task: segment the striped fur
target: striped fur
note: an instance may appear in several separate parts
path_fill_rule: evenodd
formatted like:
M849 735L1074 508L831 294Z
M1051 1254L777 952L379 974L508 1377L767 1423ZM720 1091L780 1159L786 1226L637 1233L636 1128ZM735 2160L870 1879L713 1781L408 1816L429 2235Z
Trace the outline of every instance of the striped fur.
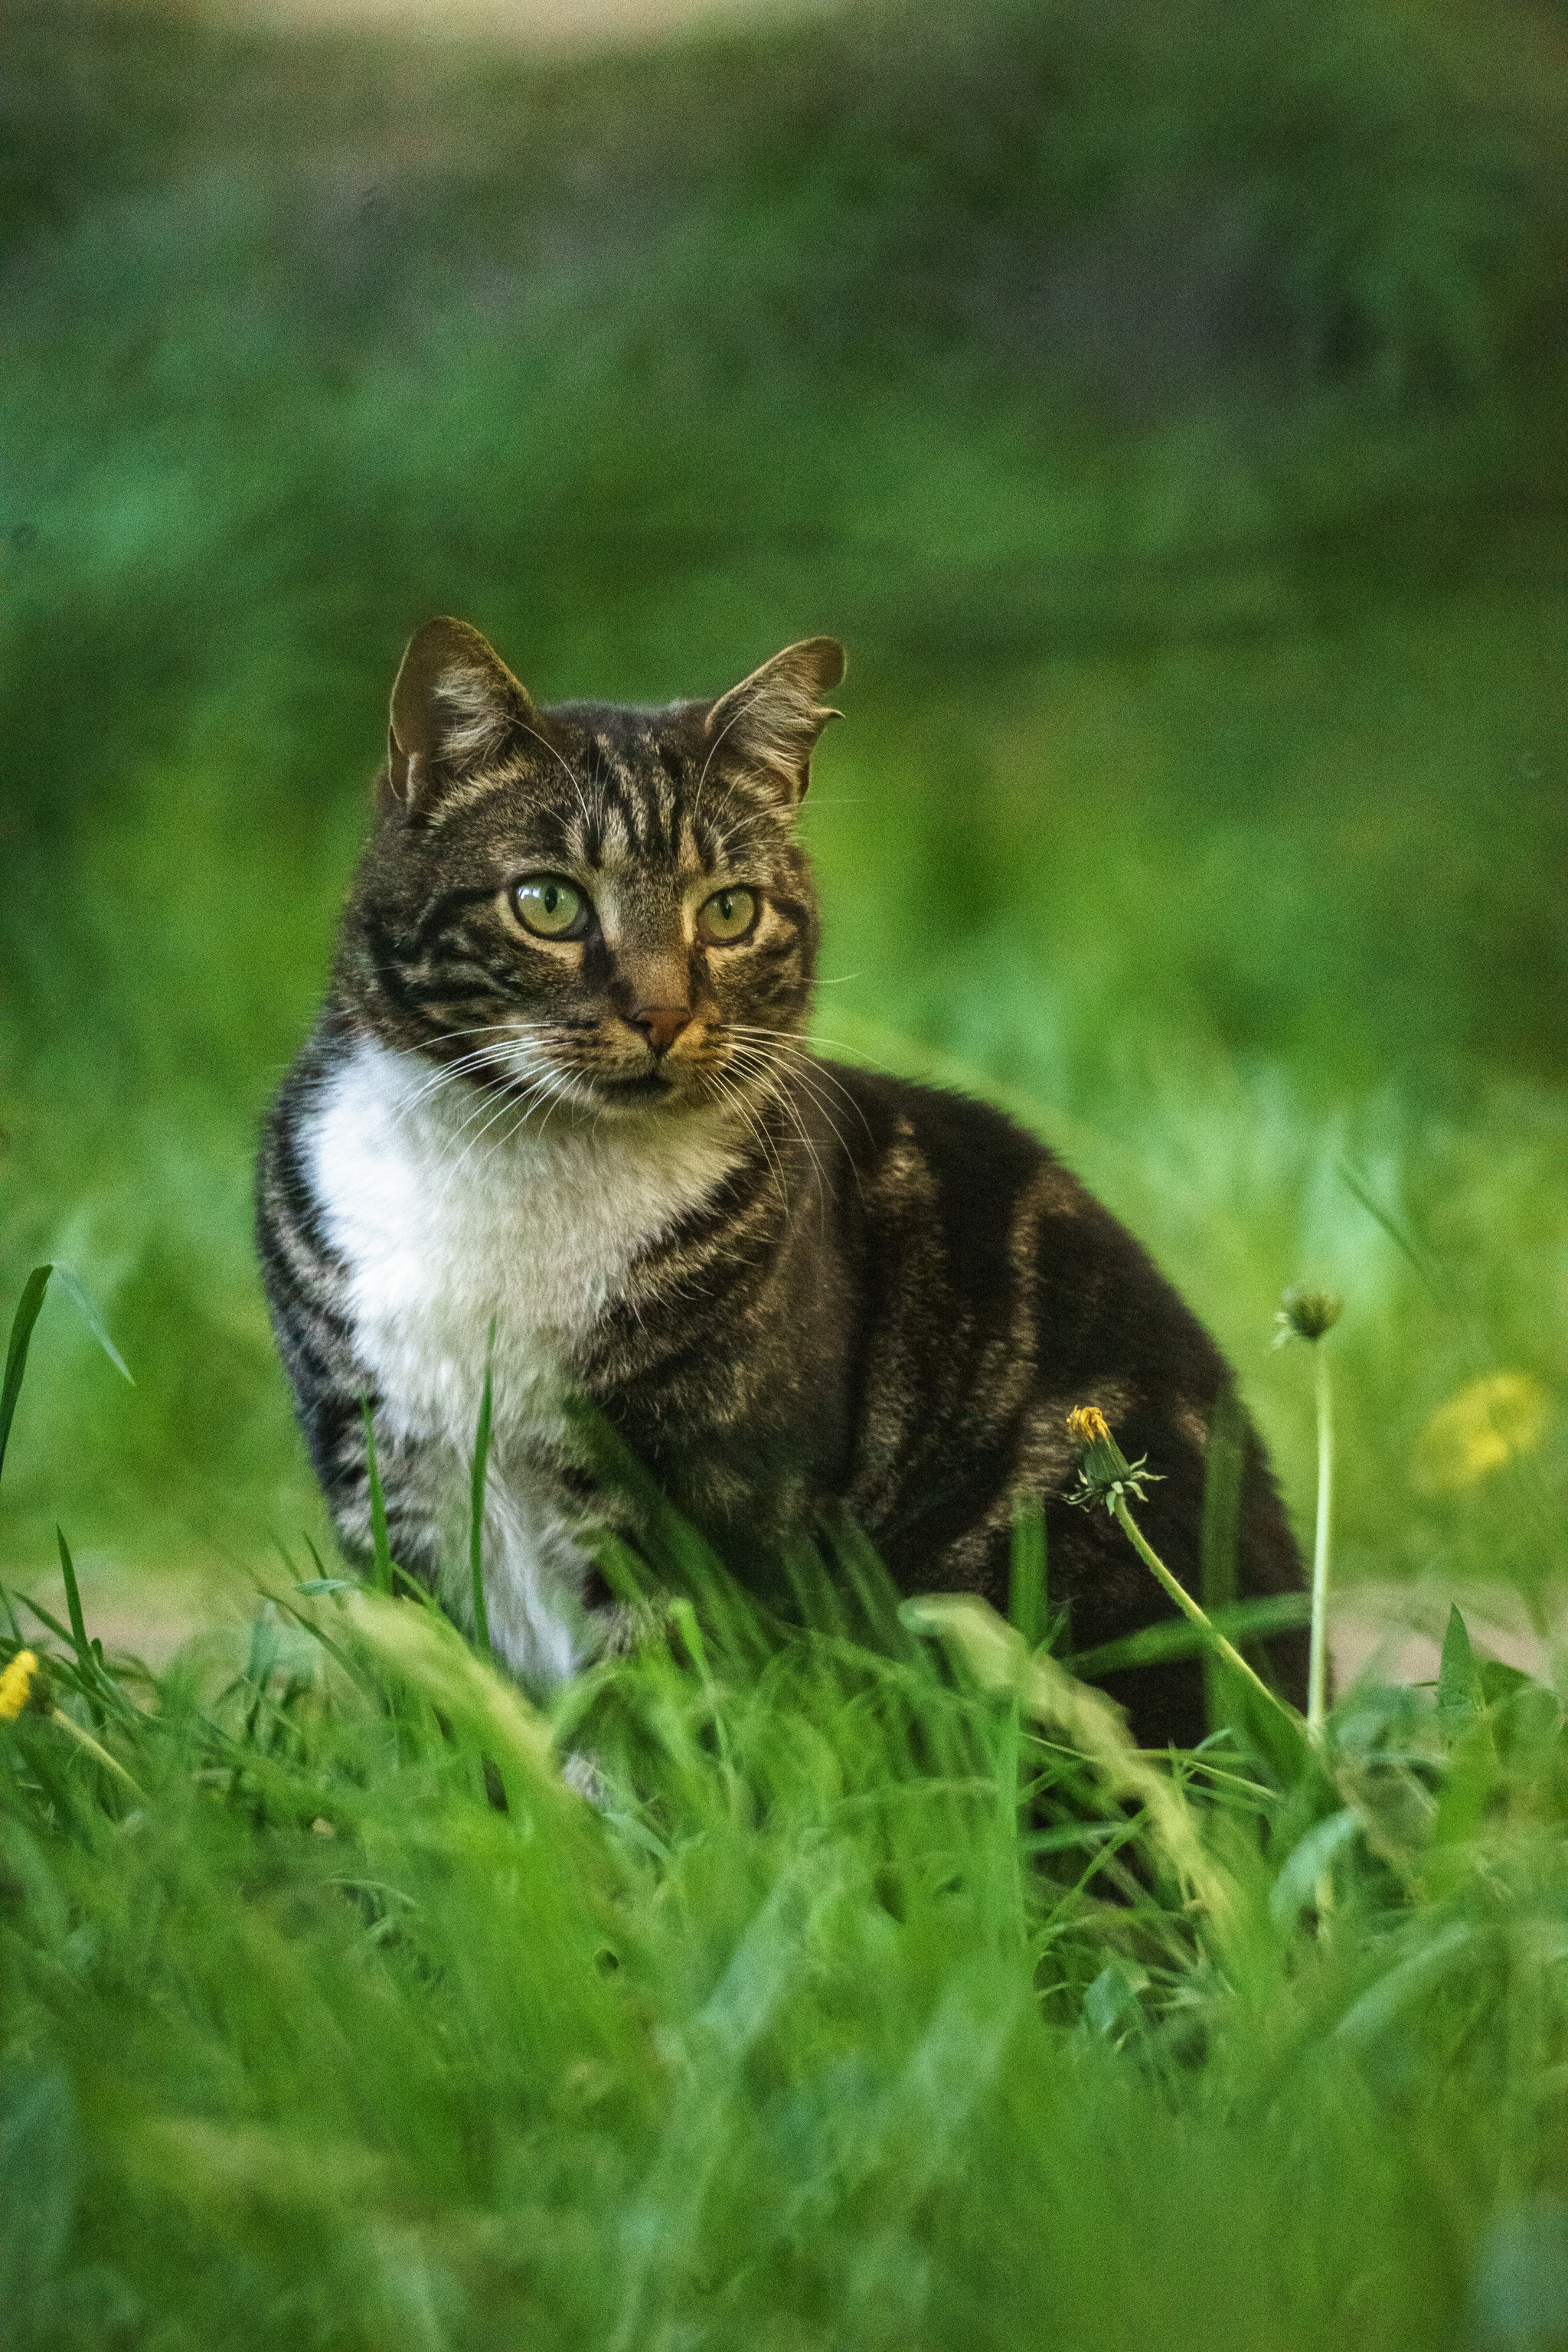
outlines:
M440 621L416 638L397 683L378 822L351 893L327 1003L269 1117L260 1158L259 1232L269 1303L302 1425L345 1549L363 1558L370 1542L362 1397L372 1402L395 1556L464 1606L469 1456L492 1329L495 1420L485 1539L487 1604L497 1644L522 1675L545 1681L569 1671L605 1638L604 1597L578 1544L584 1518L618 1507L588 1492L562 1415L574 1391L591 1398L744 1578L827 1510L847 1504L905 1590L971 1589L1005 1601L1014 1496L1045 1499L1052 1604L1070 1603L1074 1646L1095 1646L1164 1612L1161 1597L1105 1514L1066 1508L1068 1410L1098 1403L1127 1451L1163 1473L1143 1514L1150 1538L1184 1580L1195 1576L1205 1431L1226 1370L1213 1343L1132 1239L1042 1147L984 1105L825 1063L803 1046L816 956L817 902L792 826L842 657L828 639L789 649L724 698L646 711L583 704L540 711L475 631ZM1244 1593L1294 1588L1300 1566L1257 1438L1248 1438L1239 1577ZM1146 1741L1202 1736L1201 1678L1187 1663L1113 1684ZM563 878L585 902L581 937L541 939L520 919L513 886L542 873ZM752 927L729 941L705 936L699 910L723 889L751 893ZM1276 1660L1299 1693L1302 1644L1290 1636Z

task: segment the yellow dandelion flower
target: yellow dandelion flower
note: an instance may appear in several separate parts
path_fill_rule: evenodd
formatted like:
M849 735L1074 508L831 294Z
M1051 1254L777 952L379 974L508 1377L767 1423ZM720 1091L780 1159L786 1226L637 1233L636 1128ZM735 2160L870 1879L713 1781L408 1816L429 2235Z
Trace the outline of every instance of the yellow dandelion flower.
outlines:
M1111 1433L1109 1424L1100 1409L1092 1405L1075 1407L1068 1412L1067 1425L1068 1437L1076 1446L1086 1446L1094 1442L1107 1443L1110 1441Z
M1512 1458L1534 1451L1544 1436L1551 1403L1550 1394L1541 1382L1525 1373L1502 1371L1470 1381L1430 1416L1417 1442L1412 1473L1417 1489L1430 1493L1455 1493L1474 1486Z
M39 1660L31 1649L22 1649L16 1653L0 1674L0 1720L16 1720L27 1706L39 1671Z

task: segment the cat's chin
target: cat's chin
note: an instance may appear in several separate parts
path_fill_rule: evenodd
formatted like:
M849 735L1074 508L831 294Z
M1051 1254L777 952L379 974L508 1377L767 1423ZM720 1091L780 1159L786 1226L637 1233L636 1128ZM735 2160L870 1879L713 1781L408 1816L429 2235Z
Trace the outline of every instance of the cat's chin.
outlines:
M657 1070L623 1077L597 1076L593 1082L596 1098L608 1103L636 1104L666 1103L673 1106L682 1095L672 1080Z
M677 1118L707 1112L710 1114L718 1108L707 1091L656 1069L622 1077L596 1075L591 1082L593 1113L597 1117Z

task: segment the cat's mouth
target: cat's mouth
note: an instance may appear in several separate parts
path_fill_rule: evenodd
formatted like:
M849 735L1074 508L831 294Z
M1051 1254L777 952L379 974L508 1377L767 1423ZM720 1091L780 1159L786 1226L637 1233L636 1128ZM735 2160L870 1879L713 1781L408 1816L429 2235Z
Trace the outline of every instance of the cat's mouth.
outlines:
M623 1077L596 1075L594 1080L595 1088L613 1100L630 1101L659 1098L675 1091L673 1080L655 1068L643 1073Z

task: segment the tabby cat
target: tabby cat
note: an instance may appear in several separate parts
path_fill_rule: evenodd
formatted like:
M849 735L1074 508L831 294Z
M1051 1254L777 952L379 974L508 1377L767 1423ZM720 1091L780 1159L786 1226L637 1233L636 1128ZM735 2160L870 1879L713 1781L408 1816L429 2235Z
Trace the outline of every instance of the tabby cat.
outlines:
M789 646L724 696L640 709L578 702L542 710L474 628L439 618L415 635L397 676L375 827L350 895L325 1006L268 1116L259 1169L259 1239L273 1321L309 1447L346 1549L367 1554L371 1517L362 1399L370 1399L394 1557L465 1609L472 1448L489 1352L495 1410L483 1538L486 1605L494 1646L524 1680L548 1684L593 1654L613 1612L580 1541L587 1520L618 1507L590 1491L563 1403L589 1398L742 1579L846 1505L904 1591L973 1590L1005 1605L1015 1496L1044 1500L1052 1605L1068 1604L1073 1646L1099 1645L1167 1612L1163 1597L1105 1511L1070 1508L1069 1409L1093 1403L1159 1476L1140 1516L1151 1539L1184 1581L1196 1576L1206 1428L1228 1373L1217 1349L1136 1243L1041 1145L984 1104L820 1060L804 1044L818 947L818 904L795 824L843 653L825 636ZM1248 1431L1240 1515L1239 1589L1249 1595L1294 1589L1300 1564L1257 1436ZM1144 1743L1193 1742L1205 1731L1201 1671L1187 1660L1110 1682ZM1300 1696L1302 1643L1279 1643L1287 1688Z

